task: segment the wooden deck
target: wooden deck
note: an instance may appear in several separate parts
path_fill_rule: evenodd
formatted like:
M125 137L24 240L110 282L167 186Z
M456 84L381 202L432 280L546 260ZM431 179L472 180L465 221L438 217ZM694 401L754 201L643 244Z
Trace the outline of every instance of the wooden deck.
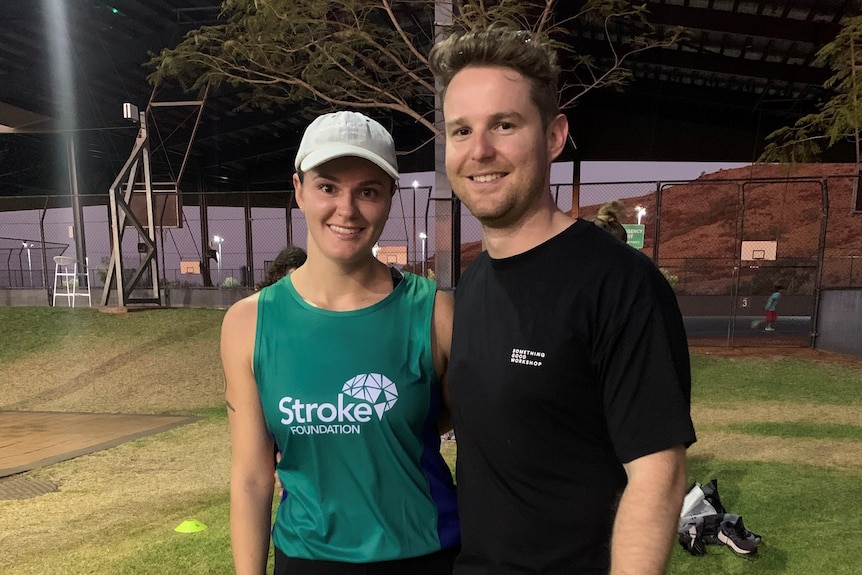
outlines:
M18 474L36 468L115 446L125 442L161 432L196 421L198 417L188 416L166 416L154 415L0 411L0 477Z

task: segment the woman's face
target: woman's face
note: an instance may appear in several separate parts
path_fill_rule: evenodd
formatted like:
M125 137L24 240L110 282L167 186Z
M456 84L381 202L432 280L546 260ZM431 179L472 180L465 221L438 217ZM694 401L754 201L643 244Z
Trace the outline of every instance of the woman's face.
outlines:
M349 264L373 257L371 249L378 240L388 219L392 199L393 179L374 163L359 157L345 157L331 160L305 173L303 182L294 174L294 181L297 203L307 219L309 256L315 252L332 261Z

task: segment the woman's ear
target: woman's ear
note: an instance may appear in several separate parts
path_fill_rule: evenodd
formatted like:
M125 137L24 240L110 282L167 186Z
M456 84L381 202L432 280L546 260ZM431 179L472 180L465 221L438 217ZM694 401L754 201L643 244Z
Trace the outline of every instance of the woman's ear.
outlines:
M300 211L304 211L303 207L304 201L302 190L302 184L298 174L294 173L292 180L293 180L294 193L295 200Z

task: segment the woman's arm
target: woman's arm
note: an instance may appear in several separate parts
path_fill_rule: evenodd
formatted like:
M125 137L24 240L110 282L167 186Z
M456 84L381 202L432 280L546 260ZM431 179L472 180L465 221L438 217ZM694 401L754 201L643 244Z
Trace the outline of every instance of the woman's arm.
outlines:
M431 331L432 351L436 373L441 385L443 400L440 417L438 424L439 432L444 433L452 429L448 383L448 362L451 345L454 308L454 298L449 294L438 290L435 300Z
M273 444L266 428L253 371L253 355L257 317L257 294L236 303L229 309L222 324L221 341L221 353L226 383L226 398L231 435L232 455L230 481L230 519L231 539L236 575L261 575L265 573L270 540L272 499L274 487L273 466Z

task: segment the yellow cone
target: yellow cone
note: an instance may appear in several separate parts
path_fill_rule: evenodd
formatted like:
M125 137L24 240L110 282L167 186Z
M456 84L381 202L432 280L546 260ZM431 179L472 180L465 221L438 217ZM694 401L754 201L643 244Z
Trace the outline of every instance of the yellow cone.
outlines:
M202 531L208 528L206 525L199 521L194 519L189 519L184 521L179 525L175 529L176 532L183 533L193 533Z

